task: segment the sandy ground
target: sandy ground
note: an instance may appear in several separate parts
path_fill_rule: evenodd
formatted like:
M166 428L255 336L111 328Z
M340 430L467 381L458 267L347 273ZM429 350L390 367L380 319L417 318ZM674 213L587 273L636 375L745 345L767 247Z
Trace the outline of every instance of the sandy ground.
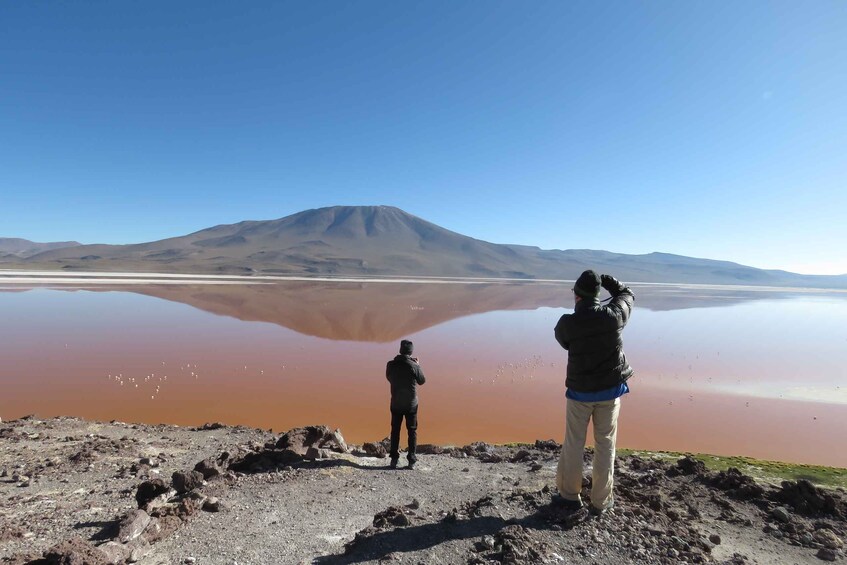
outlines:
M348 447L326 427L303 429L281 436L260 430L212 425L204 429L92 422L70 418L42 420L32 417L0 424L0 559L7 563L139 563L143 564L402 563L727 563L792 564L844 559L843 540L847 532L845 496L842 491L825 491L803 482L765 485L734 472L713 473L691 458L668 464L657 458L629 456L617 460L615 509L599 517L582 510L572 514L550 504L559 446L552 441L538 441L535 445L500 447L480 444L445 449L426 445L415 470L387 469L382 443ZM586 453L586 492L590 485L590 453Z

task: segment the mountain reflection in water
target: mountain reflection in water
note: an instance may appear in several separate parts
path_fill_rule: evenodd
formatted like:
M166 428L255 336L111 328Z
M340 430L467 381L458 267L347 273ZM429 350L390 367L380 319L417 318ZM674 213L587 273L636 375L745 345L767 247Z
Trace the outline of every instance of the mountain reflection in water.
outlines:
M462 444L475 440L506 442L563 437L564 418L564 376L567 354L554 342L552 330L559 316L573 308L570 283L456 284L286 282L250 285L184 284L61 287L63 291L39 288L25 292L0 292L0 385L0 417L7 419L31 413L47 416L62 414L98 419L193 425L216 421L280 430L298 425L322 423L339 427L351 442L378 440L387 434L388 390L383 371L402 337L414 339L428 379L421 391L420 438L425 443ZM728 287L634 285L637 306L623 339L636 373L621 413L620 447L705 452L847 466L847 453L829 448L842 442L841 424L847 414L847 380L841 359L847 338L847 293Z
M543 307L573 308L571 284L551 283L479 284L429 283L333 283L291 282L282 284L254 285L150 285L96 290L123 290L183 303L205 311L242 320L274 323L302 334L329 339L384 343L394 341L456 318L493 311L532 310ZM739 288L633 285L638 307L656 311L728 306L754 300L788 298L796 294L782 289L764 291Z

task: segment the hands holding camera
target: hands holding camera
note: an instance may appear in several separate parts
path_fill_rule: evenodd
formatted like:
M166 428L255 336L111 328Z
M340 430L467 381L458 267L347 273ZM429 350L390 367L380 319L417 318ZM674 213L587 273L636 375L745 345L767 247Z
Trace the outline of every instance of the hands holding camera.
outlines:
M611 294L614 296L617 292L619 292L622 285L618 280L611 276L606 274L601 274L600 277L601 286Z

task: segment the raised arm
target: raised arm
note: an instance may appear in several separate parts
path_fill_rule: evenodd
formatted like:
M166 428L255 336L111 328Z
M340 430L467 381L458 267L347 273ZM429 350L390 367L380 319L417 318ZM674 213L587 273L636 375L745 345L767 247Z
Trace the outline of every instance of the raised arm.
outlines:
M425 376L422 369L420 365L416 363L415 373L415 377L416 381L419 385L423 385L426 381Z
M611 312L615 315L617 321L618 327L623 328L627 323L631 313L634 303L635 296L631 289L613 277L608 275L603 274L601 277L601 286L608 291L613 298L607 306Z

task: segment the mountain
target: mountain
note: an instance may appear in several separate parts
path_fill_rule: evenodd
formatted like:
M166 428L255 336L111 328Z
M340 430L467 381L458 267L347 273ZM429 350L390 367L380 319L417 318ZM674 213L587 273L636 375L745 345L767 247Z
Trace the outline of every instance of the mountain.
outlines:
M0 258L4 257L27 258L42 252L50 250L78 246L82 244L74 241L64 242L56 242L40 243L18 238L0 238Z
M45 251L26 257L0 258L0 266L73 270L250 274L463 277L573 280L587 268L611 273L625 281L847 288L847 276L808 276L773 270L762 270L733 263L658 253L631 255L589 250L545 250L529 246L495 244L475 239L443 228L393 207L383 206L338 206L304 211L278 220L244 222L217 226L180 237L134 245L83 245Z

